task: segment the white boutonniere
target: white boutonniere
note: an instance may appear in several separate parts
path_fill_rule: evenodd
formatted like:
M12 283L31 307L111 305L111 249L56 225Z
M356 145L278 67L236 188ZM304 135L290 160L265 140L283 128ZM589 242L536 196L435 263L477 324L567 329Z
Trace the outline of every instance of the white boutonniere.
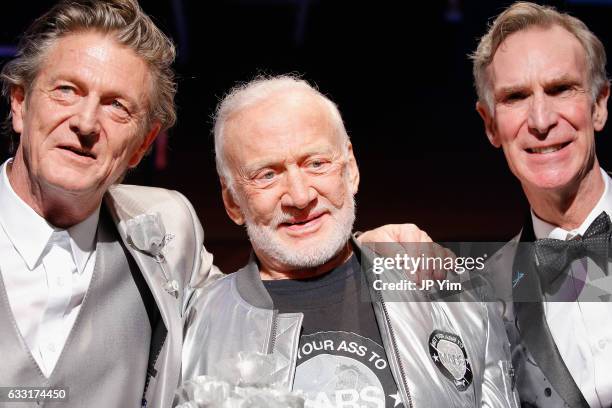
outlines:
M158 213L152 214L142 214L126 221L128 243L136 250L149 256L153 257L160 266L165 282L162 287L169 293L172 294L178 293L179 288L178 282L173 279L171 280L166 270L166 266L164 254L164 246L174 238L174 235L166 233L164 226Z

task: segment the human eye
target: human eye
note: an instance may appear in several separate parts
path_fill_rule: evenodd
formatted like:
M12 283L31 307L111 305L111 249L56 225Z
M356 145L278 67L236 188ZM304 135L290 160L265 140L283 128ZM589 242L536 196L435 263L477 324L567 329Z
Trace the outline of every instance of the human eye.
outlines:
M120 101L116 99L114 99L110 102L110 106L117 110L122 111L127 114L131 113L130 112L126 105L124 104Z
M322 172L326 170L330 162L328 162L330 161L323 158L314 158L312 159L307 161L306 164L306 168L311 171L314 172L318 173Z
M270 169L265 169L256 173L254 177L253 176L254 181L261 183L271 182L272 181L276 179L277 175L277 174L274 170Z
M58 92L66 95L74 93L74 89L72 86L66 85L61 85L57 87Z
M118 109L126 110L125 106L120 102L118 100L114 100L111 102L111 106Z
M503 102L508 103L514 103L522 100L526 98L527 94L524 92L511 92L507 94L506 94L503 100Z
M77 91L75 87L71 85L67 84L60 84L53 88L51 95L56 99L60 101L70 101L76 95Z
M106 103L111 110L113 117L120 120L124 121L129 119L132 115L126 103L117 98L112 98L114 99L109 99Z
M574 86L570 84L559 84L553 86L548 90L548 94L554 96L560 96L566 94L574 89Z
M263 173L261 177L261 179L268 180L270 180L274 178L275 177L275 173L272 171L268 171L264 173Z

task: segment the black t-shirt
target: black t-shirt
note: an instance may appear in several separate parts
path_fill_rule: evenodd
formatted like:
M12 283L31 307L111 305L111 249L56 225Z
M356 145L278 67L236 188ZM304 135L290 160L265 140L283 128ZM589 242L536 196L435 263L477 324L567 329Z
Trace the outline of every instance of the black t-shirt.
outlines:
M276 307L280 313L302 312L304 316L299 344L294 389L303 391L307 399L306 408L350 407L387 408L403 407L398 391L390 370L367 287L364 283L360 265L355 254L346 263L321 276L300 280L263 281Z

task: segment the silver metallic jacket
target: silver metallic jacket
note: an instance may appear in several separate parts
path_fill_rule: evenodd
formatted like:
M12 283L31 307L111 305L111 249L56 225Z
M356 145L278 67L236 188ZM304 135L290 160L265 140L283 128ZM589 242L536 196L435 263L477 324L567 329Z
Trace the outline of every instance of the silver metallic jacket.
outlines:
M475 300L458 302L428 301L422 291L371 291L373 307L391 370L405 407L518 407L518 398L513 389L508 342L503 324L489 308L495 304L486 304ZM222 376L222 364L218 363L233 358L241 351L272 353L276 356L277 382L291 388L295 372L298 346L303 315L299 313L279 314L274 308L272 301L261 280L256 261L253 257L244 268L203 288L197 293L186 321L186 332L183 350L183 381L189 380L199 375ZM374 275L371 271L372 253L354 242L365 274L371 284L375 278L387 282L404 280L404 273ZM442 365L439 358L445 350L449 356Z

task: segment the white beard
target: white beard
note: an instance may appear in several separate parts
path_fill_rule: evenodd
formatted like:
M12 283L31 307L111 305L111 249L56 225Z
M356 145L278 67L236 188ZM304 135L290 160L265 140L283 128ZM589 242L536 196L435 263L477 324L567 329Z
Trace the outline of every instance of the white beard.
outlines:
M245 217L247 232L253 247L257 249L276 261L287 267L294 269L313 268L324 264L333 258L338 253L350 238L355 218L355 201L353 195L347 194L343 207L339 209L330 204L320 204L310 211L328 210L331 220L334 224L326 236L322 236L309 246L297 248L289 246L279 239L277 229L278 225L291 217L291 214L281 212L275 215L270 225L260 225L254 222L249 212L245 210Z

